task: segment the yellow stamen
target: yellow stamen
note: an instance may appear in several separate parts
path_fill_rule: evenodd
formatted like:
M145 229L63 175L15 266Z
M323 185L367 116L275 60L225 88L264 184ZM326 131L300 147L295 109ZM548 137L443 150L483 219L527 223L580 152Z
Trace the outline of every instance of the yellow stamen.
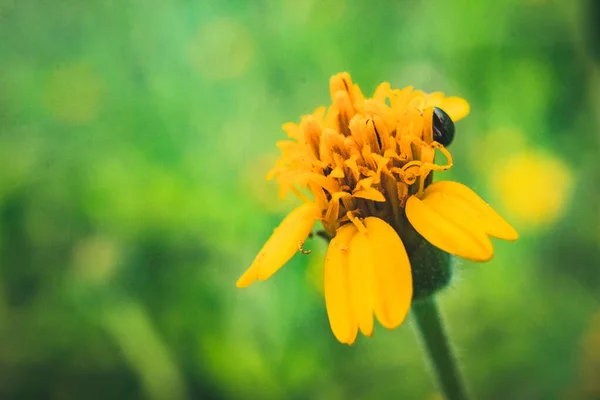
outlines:
M447 161L446 165L442 166L438 166L439 168L440 169L435 169L433 170L441 171L450 169L453 165L453 160L450 152L442 145L437 142L433 142L432 145L435 148L439 149L442 154L446 157Z
M356 227L361 233L366 234L367 232L366 228L359 218L355 217L352 211L347 211L347 216L349 219Z
M305 242L302 240L301 239L298 243L298 250L303 254L308 255L313 251L311 250L304 250L303 247Z

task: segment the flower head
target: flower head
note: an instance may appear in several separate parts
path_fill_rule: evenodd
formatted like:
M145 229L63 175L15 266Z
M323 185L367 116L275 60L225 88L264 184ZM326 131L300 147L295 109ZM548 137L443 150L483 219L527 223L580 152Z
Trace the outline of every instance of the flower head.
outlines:
M446 148L454 134L454 123L468 114L469 106L465 100L436 93L426 94L412 88L392 89L388 83L379 84L372 98L366 98L347 72L332 76L330 83L332 104L302 118L300 124L288 123L283 126L290 139L277 142L282 154L267 179L275 178L280 185L282 197L292 190L304 203L291 212L274 232L249 268L237 282L237 287L245 287L257 280L267 279L300 250L317 220L321 221L325 234L331 238L324 264L324 282L326 306L332 330L339 342L353 344L359 329L369 337L373 331L373 314L385 328L396 328L405 318L413 297L413 276L410 258L424 240L444 251L471 260L486 261L492 258L493 250L489 236L510 240L518 238L517 232L474 192L460 183L447 181L432 183L432 172L452 168L452 157ZM299 189L309 189L314 199L307 198ZM435 153L441 153L443 161L437 162Z

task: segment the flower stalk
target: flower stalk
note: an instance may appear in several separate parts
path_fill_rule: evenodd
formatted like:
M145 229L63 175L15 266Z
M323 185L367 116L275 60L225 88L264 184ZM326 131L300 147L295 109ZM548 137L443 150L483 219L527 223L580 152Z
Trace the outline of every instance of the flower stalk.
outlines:
M435 373L439 387L445 399L450 400L464 400L468 398L465 386L463 381L454 355L435 301L435 296L430 296L413 302L412 307L412 311L416 324L416 328L422 341L430 361L431 367Z

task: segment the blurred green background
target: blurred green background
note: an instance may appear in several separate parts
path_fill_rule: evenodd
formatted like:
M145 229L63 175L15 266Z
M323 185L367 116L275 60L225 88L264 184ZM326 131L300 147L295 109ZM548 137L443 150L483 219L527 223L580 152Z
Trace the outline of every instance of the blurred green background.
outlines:
M310 240L311 257L297 256L270 280L241 291L233 286L279 221L298 203L292 198L279 200L276 186L263 178L279 154L274 142L286 136L280 126L329 102L328 77L347 70L369 96L380 81L462 96L472 104L471 116L460 122L452 150L456 167L436 179L457 179L471 186L521 231L517 243L495 242L496 258L485 265L458 260L453 284L438 297L474 399L600 399L600 345L600 62L598 2L535 0L483 1L387 1L341 0L270 1L144 0L0 0L0 398L12 399L373 398L439 399L410 319L392 332L378 326L372 339L361 337L352 348L338 343L329 329L321 287L324 242Z

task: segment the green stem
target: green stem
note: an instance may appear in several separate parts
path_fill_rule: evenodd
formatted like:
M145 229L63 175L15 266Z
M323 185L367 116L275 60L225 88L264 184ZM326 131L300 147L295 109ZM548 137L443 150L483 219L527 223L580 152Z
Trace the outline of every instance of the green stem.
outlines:
M435 372L442 393L447 400L462 400L467 399L467 394L447 337L437 307L434 296L430 296L427 298L413 302L412 309L416 322L417 327L429 357L431 364Z

